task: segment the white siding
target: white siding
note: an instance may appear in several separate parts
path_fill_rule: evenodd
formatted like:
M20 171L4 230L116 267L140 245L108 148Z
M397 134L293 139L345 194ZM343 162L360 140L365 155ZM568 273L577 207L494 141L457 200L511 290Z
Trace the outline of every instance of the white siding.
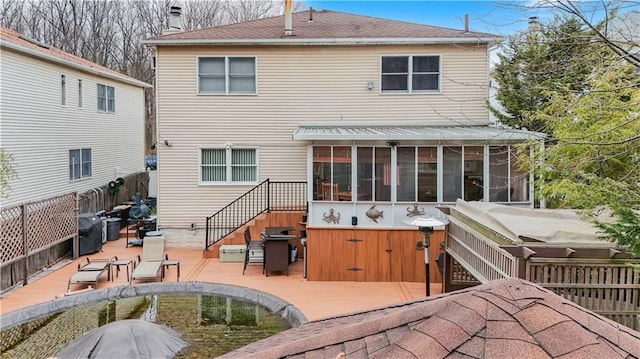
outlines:
M485 103L487 96L487 50L485 46L459 45L439 45L435 46L289 47L160 47L157 56L157 119L159 175L158 214L163 228L187 228L191 221L204 222L204 218L247 191L252 186L198 186L198 147L222 146L226 143L259 147L259 180L270 179L276 181L306 181L306 141L292 141L292 134L303 121L362 121L383 121L389 124L406 121L441 121L445 120L486 123L489 118ZM257 57L258 95L238 96L197 95L197 55L244 55ZM442 55L442 92L438 94L380 94L380 55ZM173 142L172 148L162 145L165 139ZM366 84L373 81L376 87L369 91Z
M83 192L91 188L104 185L111 180L144 170L144 96L143 89L29 57L3 48L1 60L1 110L0 143L3 148L12 154L19 178L11 182L10 197L1 200L3 206L12 205L75 191ZM68 151L75 148L92 148L92 177L75 181L69 181ZM102 113L97 111L97 83L114 86L116 95L116 113ZM66 74L67 106L61 106L60 74ZM78 78L83 80L83 108L78 108Z

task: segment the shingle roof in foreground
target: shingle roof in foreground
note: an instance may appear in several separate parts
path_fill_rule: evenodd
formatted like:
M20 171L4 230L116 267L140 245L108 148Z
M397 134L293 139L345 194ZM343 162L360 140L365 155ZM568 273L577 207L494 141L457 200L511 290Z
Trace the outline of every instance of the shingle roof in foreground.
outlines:
M502 279L464 290L368 311L313 321L246 346L221 357L228 358L335 358L341 354L346 358L565 358L640 358L640 333L600 316L533 283L518 279Z
M244 40L266 40L288 42L310 41L325 39L331 39L332 43L336 43L338 39L365 42L375 39L389 39L397 42L403 39L422 39L426 42L433 41L437 39L447 39L452 42L483 42L494 41L496 36L490 34L460 30L365 16L327 10L313 12L313 21L309 21L309 11L297 12L292 15L293 31L293 36L284 36L284 15L238 23L196 30L171 33L150 38L143 42L150 43L194 42L219 41L240 42Z

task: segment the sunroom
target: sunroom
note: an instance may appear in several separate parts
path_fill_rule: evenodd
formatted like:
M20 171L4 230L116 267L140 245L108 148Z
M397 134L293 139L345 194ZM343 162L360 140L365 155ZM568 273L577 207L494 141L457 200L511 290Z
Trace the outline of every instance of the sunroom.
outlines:
M530 173L519 170L517 144L542 135L533 132L486 126L397 126L393 127L323 126L302 126L293 134L293 140L310 140L308 151L308 176L310 203L309 225L322 226L405 227L402 221L414 208L436 214L435 206L454 203L460 198L466 201L479 201L529 206L533 197L532 177ZM318 213L328 213L331 209L336 216L340 213L340 221L327 221ZM383 212L382 217L372 218L377 212Z

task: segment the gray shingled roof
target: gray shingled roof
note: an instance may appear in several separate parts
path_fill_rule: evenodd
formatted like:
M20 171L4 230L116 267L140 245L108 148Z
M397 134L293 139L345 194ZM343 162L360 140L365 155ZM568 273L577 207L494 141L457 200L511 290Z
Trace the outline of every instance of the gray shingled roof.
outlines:
M405 22L371 17L326 10L313 12L313 21L309 21L310 16L308 11L294 13L292 18L293 24L293 36L284 36L284 15L227 25L197 30L172 33L146 39L144 43L168 45L174 44L241 43L327 43L331 44L348 43L391 43L408 42L412 43L463 42L490 42L496 40L494 35Z
M518 279L502 279L464 290L368 311L309 322L226 354L220 358L335 358L342 353L345 358L634 358L640 357L640 333L600 316L533 283Z

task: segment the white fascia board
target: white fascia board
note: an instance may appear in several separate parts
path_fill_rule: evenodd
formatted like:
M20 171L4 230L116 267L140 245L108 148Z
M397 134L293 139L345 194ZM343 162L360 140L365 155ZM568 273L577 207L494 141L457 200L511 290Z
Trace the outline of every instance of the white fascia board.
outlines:
M413 45L436 44L463 43L477 44L478 43L494 43L500 40L498 38L490 37L464 38L455 37L447 38L442 37L440 38L336 38L302 39L289 38L281 39L198 39L164 40L160 39L152 40L142 40L142 43L147 45L166 46L203 45L273 45L279 46L290 45L302 46L347 45Z
M5 47L21 53L55 63L99 76L108 78L135 86L141 87L152 88L152 85L125 75L120 75L103 71L89 66L85 66L62 58L44 53L6 41L0 39L0 47Z

